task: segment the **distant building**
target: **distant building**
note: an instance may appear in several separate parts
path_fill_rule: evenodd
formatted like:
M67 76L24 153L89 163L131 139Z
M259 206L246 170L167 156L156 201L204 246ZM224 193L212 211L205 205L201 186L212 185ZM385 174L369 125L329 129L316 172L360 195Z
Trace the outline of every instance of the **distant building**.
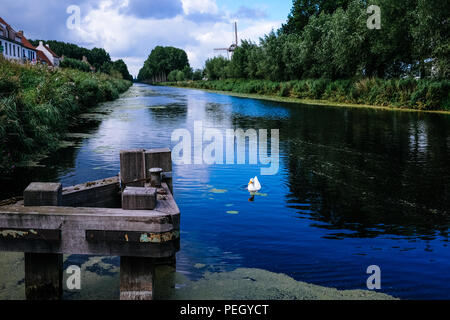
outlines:
M24 36L22 31L17 32L4 20L0 16L0 52L8 59L20 61L27 60L32 61L36 59L36 50L28 41Z
M46 45L41 41L39 41L39 45L35 48L38 50L42 52L44 52L43 53L51 63L54 66L58 67L61 61L61 57L60 57L53 52L48 44Z
M23 31L19 31L19 33L18 33L21 39L22 47L22 57L27 60L30 61L36 61L37 57L37 51L35 47L27 40L23 33Z
M36 63L38 62L50 66L60 66L61 58L52 51L48 45L44 45L41 40L38 47L34 47L26 38L23 31L16 31L4 20L0 16L0 52L6 59L15 60L19 62L27 62Z

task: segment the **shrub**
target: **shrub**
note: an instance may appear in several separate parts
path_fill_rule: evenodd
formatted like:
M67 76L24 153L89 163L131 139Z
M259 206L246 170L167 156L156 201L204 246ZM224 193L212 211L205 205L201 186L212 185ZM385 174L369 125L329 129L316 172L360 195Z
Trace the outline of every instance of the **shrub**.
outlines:
M90 69L90 66L86 63L82 61L66 57L65 59L61 61L60 66L62 68L68 68L75 69L86 72L92 71Z
M286 82L277 82L266 80L227 79L222 80L179 82L179 86L222 91L230 91L238 93L288 96L292 96L302 99L322 99L331 101L369 104L379 106L396 106L402 108L409 108L425 110L450 110L450 80L437 81L425 80L417 80L413 78L387 80L374 78L366 78L357 80L345 79L338 80L322 79L297 80Z
M120 93L125 91L131 86L131 82L111 77L104 74L83 72L76 69L52 69L42 66L21 65L11 62L0 57L0 143L2 147L0 151L0 171L9 169L12 163L26 159L32 154L49 151L56 148L61 135L66 129L72 117L98 102L115 99Z

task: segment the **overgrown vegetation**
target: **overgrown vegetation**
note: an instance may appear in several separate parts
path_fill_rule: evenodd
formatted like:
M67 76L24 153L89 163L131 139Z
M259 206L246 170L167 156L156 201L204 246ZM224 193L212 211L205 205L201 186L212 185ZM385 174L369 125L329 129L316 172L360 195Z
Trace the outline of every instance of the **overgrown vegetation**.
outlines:
M44 66L21 65L4 59L0 54L0 171L9 170L18 162L32 158L33 155L54 150L58 147L62 134L66 131L74 116L86 110L99 102L112 100L118 98L119 94L125 91L131 86L131 82L100 73L89 73L71 69L50 69Z
M86 72L90 72L91 70L89 64L86 63L80 60L73 59L71 58L65 57L64 60L61 61L60 66L62 68L68 68L75 69Z
M194 81L171 83L178 86L248 94L257 94L304 99L326 100L334 102L357 104L366 104L378 106L393 106L403 108L409 108L421 110L445 110L450 111L450 80L435 81L424 79L419 80L413 79L396 79L385 80L377 78L368 78L354 81L350 80L311 79L280 82L265 80L232 79L209 81Z
M97 48L89 49L78 46L74 44L51 40L47 41L43 40L29 40L34 46L38 46L40 41L42 41L50 46L51 50L60 56L64 56L64 60L68 59L67 63L62 63L61 67L67 67L84 71L89 71L91 70L86 68L87 63L81 64L83 57L86 57L91 66L94 67L95 71L109 74L115 77L120 77L126 80L133 81L133 78L130 74L126 65L123 60L112 61L108 52L102 48Z
M449 39L450 29L449 18L450 2L436 0L374 0L369 3L381 7L381 29L368 29L366 25L369 14L367 14L367 1L361 0L334 1L326 0L307 1L303 0L295 0L293 9L286 24L278 31L273 31L262 38L258 44L243 40L234 53L231 61L218 57L208 60L205 65L205 73L209 80L232 78L261 79L280 81L327 78L331 80L375 77L385 79L409 77L448 79L450 75L450 46Z

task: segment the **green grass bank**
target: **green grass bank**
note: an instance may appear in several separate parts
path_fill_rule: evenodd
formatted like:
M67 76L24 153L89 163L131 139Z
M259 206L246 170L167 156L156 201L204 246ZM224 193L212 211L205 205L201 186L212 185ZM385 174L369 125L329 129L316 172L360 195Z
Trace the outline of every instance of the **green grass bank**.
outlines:
M0 171L8 171L15 167L17 163L31 159L36 155L50 152L57 149L64 134L77 115L83 112L100 102L110 101L118 98L120 93L125 92L132 84L132 82L97 73L91 73L70 69L51 69L44 66L21 65L7 60L0 56Z
M207 81L189 81L164 83L165 85L233 93L240 95L253 95L266 96L271 100L290 101L301 100L312 102L316 101L322 103L327 102L345 105L345 104L420 110L425 111L450 111L450 80L444 80L440 81L408 79L396 79L386 80L373 78L358 80L337 80L333 81L325 79L305 80L300 80L285 82L277 82L266 80L256 80L234 79Z

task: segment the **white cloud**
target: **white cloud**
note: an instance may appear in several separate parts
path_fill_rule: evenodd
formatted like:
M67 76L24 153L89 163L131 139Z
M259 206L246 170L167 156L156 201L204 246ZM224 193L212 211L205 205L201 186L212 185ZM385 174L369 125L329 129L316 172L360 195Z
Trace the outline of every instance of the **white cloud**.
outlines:
M197 13L208 14L214 14L218 13L219 10L217 5L215 1L213 0L181 0L182 2L183 10L186 15Z
M228 12L220 13L225 18L221 21L210 21L198 23L181 14L171 18L162 19L152 18L140 18L133 15L124 14L121 6L113 5L112 0L103 0L100 4L84 15L80 30L75 31L69 36L76 43L90 47L102 47L116 59L122 58L127 64L131 74L136 75L153 48L158 45L167 46L174 46L183 49L187 52L192 68L202 68L205 60L218 54L213 49L219 47L228 47L233 41L232 21ZM249 39L256 41L271 30L280 26L282 21L254 20L247 19L239 21L239 39ZM205 12L209 14L215 10L219 12L214 0L182 0L184 12L188 14Z

